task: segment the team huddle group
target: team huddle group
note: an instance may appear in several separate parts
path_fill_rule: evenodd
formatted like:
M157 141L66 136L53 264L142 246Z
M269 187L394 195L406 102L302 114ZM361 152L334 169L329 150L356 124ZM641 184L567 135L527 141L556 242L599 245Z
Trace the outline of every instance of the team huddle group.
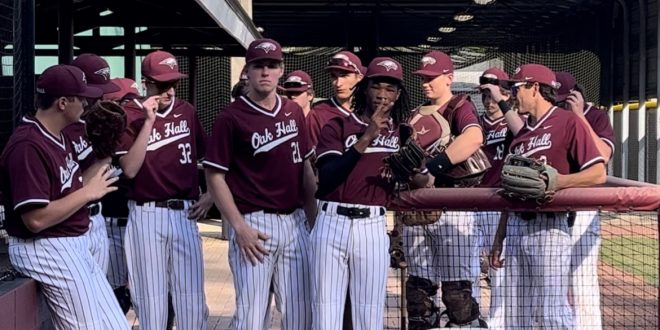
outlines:
M229 257L236 297L232 329L263 329L269 326L273 294L283 329L383 329L390 244L386 229L386 208L399 186L384 161L411 139L425 151L425 162L409 177L409 188L466 186L446 174L481 151L487 156L490 167L473 185L497 188L506 155L515 154L543 161L557 170L555 190L604 183L605 165L613 151L613 132L606 114L586 102L573 75L536 64L523 64L510 76L499 68L489 68L478 81L485 113L480 116L470 98L452 93L454 69L450 56L435 50L421 57L417 74L427 102L417 108L410 107L402 65L391 57L375 57L366 68L357 55L344 50L332 56L326 68L335 96L312 105L314 91L311 77L303 71L293 71L279 84L284 72L282 47L272 39L257 39L248 46L242 78L231 93L235 100L219 112L209 137L203 132L194 106L176 97L177 83L184 78L172 53L153 51L142 60L143 94L132 79L111 79L108 62L93 54L80 55L69 65L55 65L45 70L37 80L36 111L24 117L0 155L0 187L5 207L11 264L21 273L40 282L56 329L130 329L125 313L132 304L142 329L166 329L173 320L177 329L206 329L209 313L205 300L202 240L197 225L214 203L229 224ZM442 326L435 296L439 289L448 320L446 327L513 329L547 328L568 329L601 328L596 269L599 241L597 212L578 212L575 217L564 213L445 212L433 224L404 227L404 247L410 274L407 281L409 329L430 329ZM126 119L109 155L89 141L90 131L84 120L97 110L116 108ZM491 302L488 322L479 315L479 257L485 247L497 269L491 272ZM207 192L200 192L198 161L204 166Z

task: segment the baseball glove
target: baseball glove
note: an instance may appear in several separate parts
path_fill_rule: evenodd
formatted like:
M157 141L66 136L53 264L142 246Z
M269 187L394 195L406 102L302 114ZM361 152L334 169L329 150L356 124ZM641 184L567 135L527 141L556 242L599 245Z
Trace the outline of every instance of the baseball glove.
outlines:
M502 181L503 193L506 197L515 198L523 201L530 200L534 200L539 204L543 204L552 200L555 192L558 172L544 161L524 157L516 155L509 155L505 160L501 176Z
M439 220L442 214L442 211L406 211L404 212L398 212L397 214L401 222L402 223L407 226L421 226L433 224Z
M391 154L386 158L384 159L386 175L391 178L396 182L400 184L407 184L411 182L414 175L419 172L423 164L425 157L425 151L416 143L414 139L409 136L404 142L400 147L399 151Z
M488 158L481 148L463 162L458 164L447 171L438 176L437 179L441 182L457 187L473 187L479 185L486 172L491 168L491 164L488 159Z
M126 127L126 115L121 106L116 103L109 101L99 101L93 105L86 112L83 117L86 124L87 137L91 143L94 151L97 157L102 159L113 155L120 141L121 136Z

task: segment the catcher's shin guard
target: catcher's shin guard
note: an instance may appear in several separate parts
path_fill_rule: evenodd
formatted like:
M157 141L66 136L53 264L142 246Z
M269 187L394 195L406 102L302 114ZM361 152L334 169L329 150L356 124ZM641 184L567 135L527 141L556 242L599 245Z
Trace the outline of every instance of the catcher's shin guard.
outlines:
M431 281L427 279L415 276L410 276L406 283L406 296L407 308L409 320L408 324L410 330L424 330L438 327L440 319L439 309L431 298L437 294L438 286Z
M445 305L448 318L450 323L458 326L470 324L479 318L480 313L478 304L472 296L472 283L469 281L450 281L446 282L442 282L442 300Z

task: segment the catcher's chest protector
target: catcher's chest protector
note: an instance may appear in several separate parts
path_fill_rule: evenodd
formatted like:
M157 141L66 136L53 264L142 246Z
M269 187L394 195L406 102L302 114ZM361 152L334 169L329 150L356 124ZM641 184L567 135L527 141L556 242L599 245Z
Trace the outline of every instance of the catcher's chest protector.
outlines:
M417 143L426 151L428 156L435 156L444 150L450 141L451 135L449 122L438 112L438 106L432 105L424 105L417 108L410 122L413 127L415 132L414 136Z

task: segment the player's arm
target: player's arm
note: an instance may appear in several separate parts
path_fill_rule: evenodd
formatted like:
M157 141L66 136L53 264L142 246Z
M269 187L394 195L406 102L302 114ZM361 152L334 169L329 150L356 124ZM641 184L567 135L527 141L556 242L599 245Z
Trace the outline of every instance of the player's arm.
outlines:
M316 200L314 196L317 189L316 178L310 159L309 158L304 161L303 188L303 192L304 196L303 205L308 222L311 229L314 225L317 212L317 205Z
M139 171L145 159L148 142L155 120L155 113L158 108L158 96L151 96L142 104L145 115L144 123L132 144L127 153L120 158L120 166L121 166L125 176L130 179L134 178Z
M458 164L466 160L480 148L483 143L483 134L481 128L476 126L470 126L465 129L447 148L445 152L453 165Z
M505 238L507 233L506 229L508 221L508 211L501 211L498 226L493 242L490 255L490 262L491 268L496 269L502 268L504 265L504 261L501 256L503 249L503 242Z
M108 165L111 163L111 159L112 158L108 157L104 159L96 159L89 168L86 169L82 174L83 181L83 185L87 185L87 184L91 179L98 171L98 170L104 166Z
M81 208L86 206L90 202L98 200L108 193L117 190L117 187L110 186L119 179L117 178L110 178L112 171L107 171L108 166L106 165L97 169L96 173L85 186L57 200L51 201L43 207L28 209L22 213L22 219L27 229L34 233L38 233L48 228L58 224L69 218Z
M566 99L566 102L571 111L577 115L577 116L584 125L595 144L597 148L599 153L603 158L606 165L611 157L613 152L612 147L602 140L600 136L596 132L587 119L584 113L584 109L585 105L584 99L581 93L577 91L572 91Z
M586 187L605 183L606 179L606 171L604 163L601 161L594 164L579 172L565 175L559 174L557 176L556 190L577 187Z
M247 224L236 205L232 194L225 179L225 173L226 172L208 167L205 170L209 191L216 205L223 216L223 220L227 220L235 231L237 243L241 249L244 256L255 266L258 262L263 262L263 257L269 254L260 241L269 239L270 237L264 233L258 231Z

